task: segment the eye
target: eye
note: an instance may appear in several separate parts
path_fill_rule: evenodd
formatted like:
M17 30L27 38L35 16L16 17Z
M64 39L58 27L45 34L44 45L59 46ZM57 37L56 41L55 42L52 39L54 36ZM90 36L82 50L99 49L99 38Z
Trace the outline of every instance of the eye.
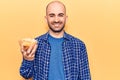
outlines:
M53 14L49 14L50 17L54 17L56 15Z
M61 13L60 12L59 17L63 17L64 15L65 14Z

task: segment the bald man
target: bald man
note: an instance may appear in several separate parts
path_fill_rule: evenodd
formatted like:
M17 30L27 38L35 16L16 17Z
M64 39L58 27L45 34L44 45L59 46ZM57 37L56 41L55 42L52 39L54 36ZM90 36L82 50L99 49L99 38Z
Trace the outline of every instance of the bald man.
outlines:
M20 45L23 58L23 60L20 69L20 74L26 79L32 78L34 80L91 80L90 72L89 67L88 58L86 48L84 42L77 38L73 37L73 36L66 33L64 29L66 22L67 17L66 13L66 9L64 4L62 2L58 1L53 1L49 3L46 8L46 14L45 18L49 28L48 32L34 39L37 40L37 44L33 45L32 45L26 50L25 51L22 45L21 46Z

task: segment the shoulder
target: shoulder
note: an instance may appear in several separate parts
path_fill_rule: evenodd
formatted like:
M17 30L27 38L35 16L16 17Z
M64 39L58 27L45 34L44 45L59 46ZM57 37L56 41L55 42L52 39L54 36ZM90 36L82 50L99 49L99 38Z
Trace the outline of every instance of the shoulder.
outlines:
M35 39L38 41L44 40L47 39L48 35L48 33L44 33L46 34L43 34L39 36L38 35Z
M70 42L77 44L85 45L83 44L85 44L81 39L74 36L70 34L66 34L66 35Z
M69 43L71 43L73 47L79 49L84 49L82 50L86 49L86 46L84 42L80 39L72 35L68 34L66 34L68 39L69 39Z

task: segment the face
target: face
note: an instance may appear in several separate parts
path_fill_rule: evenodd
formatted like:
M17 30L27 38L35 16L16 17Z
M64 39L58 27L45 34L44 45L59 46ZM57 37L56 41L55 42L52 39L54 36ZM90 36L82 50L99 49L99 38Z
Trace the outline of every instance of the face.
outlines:
M67 19L65 8L62 4L58 3L53 3L49 5L46 11L46 18L49 28L51 31L57 33L55 32L59 32L63 31L66 21L66 17Z

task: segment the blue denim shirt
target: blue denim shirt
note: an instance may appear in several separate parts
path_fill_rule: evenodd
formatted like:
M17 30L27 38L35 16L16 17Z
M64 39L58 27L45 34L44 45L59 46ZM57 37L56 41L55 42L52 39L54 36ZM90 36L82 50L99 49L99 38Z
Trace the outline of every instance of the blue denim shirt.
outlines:
M64 33L64 40L62 44L63 56L62 55L63 59L64 70L65 76L65 80L91 80L89 65L87 53L85 45L82 41L66 33ZM20 69L20 73L22 77L23 76L26 79L28 79L32 77L33 79L34 80L48 80L50 59L51 47L48 41L48 33L45 34L40 36L35 39L38 41L38 46L37 50L35 54L35 59L32 61L25 60L23 59Z

